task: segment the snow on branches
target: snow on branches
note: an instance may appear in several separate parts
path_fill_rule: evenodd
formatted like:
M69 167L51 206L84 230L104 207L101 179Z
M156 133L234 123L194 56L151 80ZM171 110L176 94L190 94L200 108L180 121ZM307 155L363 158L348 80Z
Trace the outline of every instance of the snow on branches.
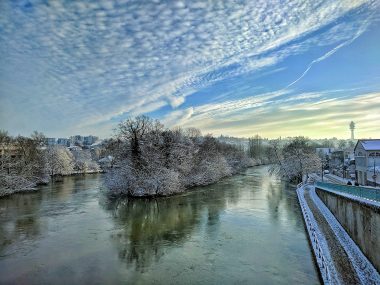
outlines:
M275 140L272 144L274 152L276 159L276 164L271 168L272 172L276 172L291 181L300 182L303 176L311 173L319 171L321 168L321 160L310 145L308 139L301 137L297 137L287 143L281 150Z
M236 172L243 167L250 165L251 161L244 152L233 146L218 141L210 135L204 136L197 129L182 130L178 128L173 130L165 129L161 123L143 115L120 123L116 138L108 142L110 154L115 158L115 167L108 172L106 181L112 193L116 195L123 194L133 196L163 196L181 192L190 187L200 185L206 185L217 181Z

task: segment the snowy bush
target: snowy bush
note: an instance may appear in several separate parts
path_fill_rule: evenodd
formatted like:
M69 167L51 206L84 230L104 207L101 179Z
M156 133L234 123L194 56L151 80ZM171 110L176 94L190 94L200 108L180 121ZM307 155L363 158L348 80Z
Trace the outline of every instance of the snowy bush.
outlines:
M0 175L0 197L21 191L30 191L35 190L36 184L36 183L21 176L15 175Z
M195 186L201 186L206 185L217 182L219 180L224 177L232 175L232 169L228 164L225 158L221 156L215 156L217 157L203 159L199 164L195 165L194 170L191 174L187 179L186 186L190 187Z

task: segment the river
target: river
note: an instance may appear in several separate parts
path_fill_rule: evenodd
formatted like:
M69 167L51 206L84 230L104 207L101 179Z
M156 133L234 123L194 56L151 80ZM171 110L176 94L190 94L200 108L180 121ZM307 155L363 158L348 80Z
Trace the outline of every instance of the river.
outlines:
M43 186L37 193L19 194L0 199L0 284L201 284L320 284L305 230L295 190L278 179L269 175L266 167L255 167L246 170L243 174L227 178L214 185L196 188L182 195L152 200L126 200L110 201L104 196L103 174L65 177L63 182Z

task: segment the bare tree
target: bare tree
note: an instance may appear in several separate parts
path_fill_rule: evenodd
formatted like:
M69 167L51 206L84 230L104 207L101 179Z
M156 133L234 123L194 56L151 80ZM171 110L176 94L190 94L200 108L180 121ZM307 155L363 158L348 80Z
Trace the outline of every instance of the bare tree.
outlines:
M319 170L321 166L321 160L315 152L309 143L309 140L303 137L296 137L286 144L280 152L277 142L273 144L274 150L276 156L277 162L277 168L275 165L272 169L273 172L277 172L284 176L289 180L298 182L302 181L303 176Z
M119 124L119 136L126 141L130 143L131 154L133 163L136 168L139 167L139 163L141 162L141 145L145 141L146 137L149 132L156 132L162 129L162 125L158 121L154 121L150 118L146 116L139 116L134 119L130 118L124 121Z

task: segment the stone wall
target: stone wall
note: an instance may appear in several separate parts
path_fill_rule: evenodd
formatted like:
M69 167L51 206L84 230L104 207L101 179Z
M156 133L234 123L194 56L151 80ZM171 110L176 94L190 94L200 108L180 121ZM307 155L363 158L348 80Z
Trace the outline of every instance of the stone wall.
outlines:
M354 241L379 272L380 272L380 207L373 204L350 198L316 188L316 193L329 209Z

